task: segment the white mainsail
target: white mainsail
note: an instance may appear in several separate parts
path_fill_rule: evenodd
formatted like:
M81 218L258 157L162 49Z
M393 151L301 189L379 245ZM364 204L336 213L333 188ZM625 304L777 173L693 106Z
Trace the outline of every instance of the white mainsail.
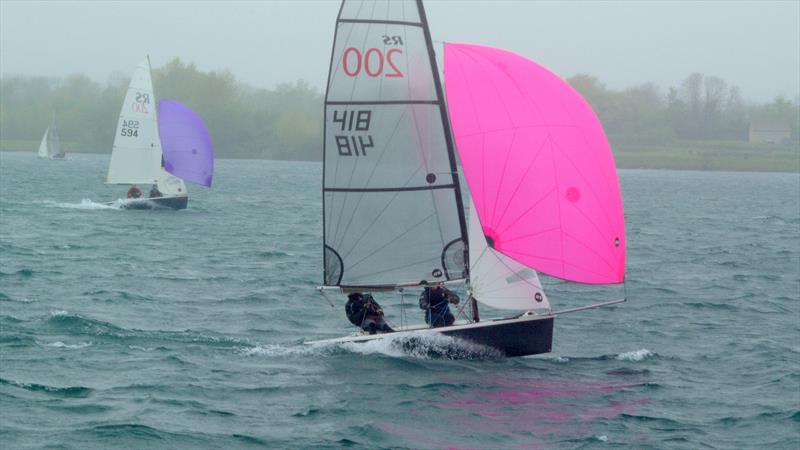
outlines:
M50 156L48 150L48 137L50 129L49 126L44 134L38 150L38 158L49 158Z
M485 237L474 205L470 204L469 227L470 293L479 302L499 309L527 310L550 309L548 300L544 292L537 274L534 270L495 250L488 245Z
M150 184L155 183L160 174L162 153L158 129L156 103L152 83L149 57L136 68L131 81L120 114L107 176L107 184Z
M326 95L323 184L324 266L326 285L375 287L462 279L465 275L464 248L466 229L454 156L441 87L423 11L417 1L345 0L338 16Z

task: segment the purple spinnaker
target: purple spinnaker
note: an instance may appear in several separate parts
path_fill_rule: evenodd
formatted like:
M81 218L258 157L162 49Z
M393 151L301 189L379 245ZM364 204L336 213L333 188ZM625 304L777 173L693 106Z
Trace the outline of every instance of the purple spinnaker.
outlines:
M168 99L160 99L159 104L159 128L164 160L164 170L184 180L210 187L212 182L214 159L212 139L201 117L186 106L177 101Z

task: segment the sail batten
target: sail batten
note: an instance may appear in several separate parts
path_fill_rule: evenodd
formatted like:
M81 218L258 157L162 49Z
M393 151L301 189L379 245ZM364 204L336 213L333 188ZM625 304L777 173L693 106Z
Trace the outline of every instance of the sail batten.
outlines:
M388 286L403 283L438 282L465 277L466 271L463 254L466 233L458 183L441 89L421 4L414 1L372 1L344 0L337 21L325 99L323 187L324 285Z

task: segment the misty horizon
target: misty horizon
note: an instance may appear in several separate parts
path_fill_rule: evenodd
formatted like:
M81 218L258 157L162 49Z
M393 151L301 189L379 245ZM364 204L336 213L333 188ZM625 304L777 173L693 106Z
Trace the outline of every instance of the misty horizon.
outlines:
M697 72L722 78L732 85L739 86L746 101L767 101L779 96L794 100L800 93L800 2L721 2L694 4L671 2L632 3L622 2L589 3L517 2L453 2L425 1L434 40L473 42L505 48L536 60L565 79L580 73L595 76L610 89L619 90L651 82L663 90L679 85L689 74ZM202 71L230 71L239 81L255 87L268 88L302 79L323 92L325 87L338 1L274 2L206 2L192 4L185 2L164 3L14 2L0 2L0 77L20 75L60 78L81 73L100 83L128 74L147 53L157 68L176 58L194 64Z

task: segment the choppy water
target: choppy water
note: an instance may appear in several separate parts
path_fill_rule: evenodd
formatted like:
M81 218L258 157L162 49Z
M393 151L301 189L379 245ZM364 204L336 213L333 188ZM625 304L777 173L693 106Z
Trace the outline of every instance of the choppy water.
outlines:
M800 444L800 175L791 174L622 171L629 245L628 304L558 318L553 354L523 358L440 359L421 352L404 353L394 344L312 347L301 345L303 339L339 336L350 331L341 308L331 310L314 290L321 272L319 163L218 160L214 190L193 188L188 211L122 211L98 205L123 193L103 186L107 156L75 155L68 161L38 161L33 154L5 153L0 154L0 440L3 448L365 448L797 448ZM598 299L556 283L549 295L556 308L582 305ZM384 309L398 309L385 297ZM431 348L449 344L430 340Z

